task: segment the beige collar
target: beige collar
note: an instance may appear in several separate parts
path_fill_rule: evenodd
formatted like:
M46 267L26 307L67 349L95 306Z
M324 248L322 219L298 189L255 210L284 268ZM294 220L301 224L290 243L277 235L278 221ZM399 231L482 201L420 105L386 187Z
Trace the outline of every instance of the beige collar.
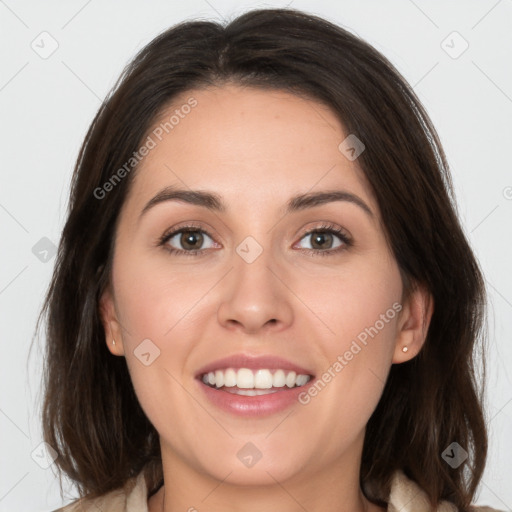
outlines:
M388 504L388 512L433 512L428 501L426 493L413 481L407 478L402 471L396 471L393 477ZM438 506L435 512L457 512L457 508L454 504L447 501L442 501Z

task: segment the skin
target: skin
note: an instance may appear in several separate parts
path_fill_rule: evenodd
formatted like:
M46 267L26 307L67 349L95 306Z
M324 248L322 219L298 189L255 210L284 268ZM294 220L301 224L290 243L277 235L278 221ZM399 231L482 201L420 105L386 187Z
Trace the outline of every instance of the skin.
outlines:
M359 470L366 425L379 400L391 366L413 358L421 349L432 312L431 297L420 287L403 304L400 271L385 239L377 204L360 168L337 148L347 135L334 113L321 104L285 92L227 86L186 92L161 117L166 118L192 95L199 104L142 160L121 213L116 238L111 288L101 298L101 310L108 350L125 359L140 403L160 436L165 485L149 501L149 512L198 510L221 511L374 511L383 510L365 499L359 486ZM218 358L238 352L278 355L312 370L318 377L348 350L359 333L376 322L396 302L403 308L306 406L297 403L285 411L265 417L247 419L222 411L206 400L194 376L200 367ZM222 196L227 211L216 212L175 200L159 203L138 219L147 202L168 185L212 191ZM171 254L156 242L167 230L192 220L209 233L195 245L204 253L193 256ZM373 218L357 205L347 201L332 202L285 215L281 208L295 194L335 189L349 191L363 200L373 212ZM320 248L306 231L320 227L326 221L346 230L354 244L330 255L311 255L307 250L321 252L344 244L335 234ZM143 339L149 339L160 349L160 356L146 367L133 353ZM256 260L249 264L234 250L249 235L264 249ZM236 454L249 441L263 454L255 465L247 469ZM167 242L167 247L185 250L179 235Z

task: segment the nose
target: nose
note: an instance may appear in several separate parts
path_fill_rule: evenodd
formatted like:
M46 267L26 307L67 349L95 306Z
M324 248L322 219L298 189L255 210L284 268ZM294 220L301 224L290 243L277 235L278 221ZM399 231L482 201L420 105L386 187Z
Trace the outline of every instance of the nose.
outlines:
M231 330L239 330L248 334L270 331L279 331L287 328L293 321L293 313L292 304L293 296L291 283L286 283L291 279L285 276L286 270L272 262L270 251L263 251L256 259L250 263L235 253L233 259L233 268L226 277L220 297L220 302L217 312L218 321L224 327Z

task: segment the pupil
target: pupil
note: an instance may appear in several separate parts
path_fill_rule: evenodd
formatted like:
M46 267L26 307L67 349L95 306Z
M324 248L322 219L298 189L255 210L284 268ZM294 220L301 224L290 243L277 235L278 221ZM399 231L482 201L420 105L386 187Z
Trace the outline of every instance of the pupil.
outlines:
M188 248L194 249L197 245L201 245L201 241L202 237L197 231L189 231L183 233L182 238L183 247ZM197 242L198 237L199 239L199 244Z
M316 244L319 239L320 241L320 248L322 248L325 243L325 238L326 236L329 237L333 235L329 234L322 234L318 233L311 238L313 238L313 242L312 245L314 245Z

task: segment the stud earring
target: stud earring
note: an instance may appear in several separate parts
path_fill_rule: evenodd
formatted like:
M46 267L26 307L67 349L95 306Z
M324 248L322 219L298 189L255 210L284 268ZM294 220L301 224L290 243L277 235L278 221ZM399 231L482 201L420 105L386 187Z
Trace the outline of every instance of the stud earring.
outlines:
M402 350L404 353L408 351L408 347L406 346L405 345L402 349Z
M112 343L114 345L115 345L115 341L113 338Z

